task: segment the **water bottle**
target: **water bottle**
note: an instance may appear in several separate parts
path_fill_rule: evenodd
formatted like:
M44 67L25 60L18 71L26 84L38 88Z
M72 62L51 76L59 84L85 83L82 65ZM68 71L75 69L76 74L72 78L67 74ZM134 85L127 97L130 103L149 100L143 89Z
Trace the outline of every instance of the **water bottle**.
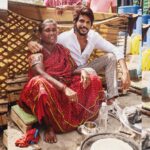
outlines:
M103 102L101 106L100 110L99 114L100 112L99 121L99 126L100 130L105 132L107 130L107 126L108 114L108 110L106 102Z

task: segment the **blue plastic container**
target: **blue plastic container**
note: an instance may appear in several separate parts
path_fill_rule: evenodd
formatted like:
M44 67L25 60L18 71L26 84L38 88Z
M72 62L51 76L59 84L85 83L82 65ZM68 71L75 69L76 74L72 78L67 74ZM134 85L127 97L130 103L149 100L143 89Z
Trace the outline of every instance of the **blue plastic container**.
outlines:
M130 5L128 6L122 6L118 7L118 14L126 14L130 13L134 14L138 14L138 10L142 8L138 5ZM134 24L134 28L133 33L136 28L136 23Z
M150 47L150 27L147 32L147 36L145 37L147 37L146 42L147 42L147 46ZM150 19L148 19L148 24L150 24Z
M137 14L138 13L138 9L142 8L138 5L132 5L130 6L122 6L118 7L118 12L119 14L123 14L124 13L125 14L130 13Z
M148 19L150 19L150 14L144 14L142 17L142 23L144 24L148 24Z
M142 16L142 23L144 24L148 24L148 19L150 19L150 15L149 14L145 14L143 15ZM147 34L144 39L144 42L148 41L147 40Z

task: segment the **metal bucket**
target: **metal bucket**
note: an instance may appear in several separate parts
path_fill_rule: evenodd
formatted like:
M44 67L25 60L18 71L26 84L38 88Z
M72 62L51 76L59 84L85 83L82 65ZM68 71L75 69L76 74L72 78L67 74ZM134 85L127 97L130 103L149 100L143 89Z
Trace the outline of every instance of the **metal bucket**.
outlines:
M118 14L127 14L131 13L134 14L138 14L138 10L142 8L138 5L133 5L131 6L122 6L118 7ZM134 29L136 29L136 22L134 25Z
M101 139L114 138L122 141L126 143L134 150L140 150L139 146L140 147L139 145L138 145L132 140L127 137L123 136L119 134L111 133L101 133L99 134L98 134L91 136L84 140L82 144L81 145L80 150L91 150L91 148L92 144ZM109 148L109 144L108 142L108 146ZM110 148L111 150L111 147Z

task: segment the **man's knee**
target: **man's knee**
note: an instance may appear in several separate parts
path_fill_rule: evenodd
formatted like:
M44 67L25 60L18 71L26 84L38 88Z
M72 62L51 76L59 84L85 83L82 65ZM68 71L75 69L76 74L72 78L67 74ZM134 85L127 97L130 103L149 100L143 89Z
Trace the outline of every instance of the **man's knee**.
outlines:
M108 59L112 60L113 61L117 61L116 56L112 53L108 53L107 55Z
M97 74L95 70L93 68L89 67L84 67L86 68L83 68L86 72L90 74L98 76L97 75Z
M113 53L109 53L107 54L108 60L109 62L113 63L117 63L117 61L116 57Z

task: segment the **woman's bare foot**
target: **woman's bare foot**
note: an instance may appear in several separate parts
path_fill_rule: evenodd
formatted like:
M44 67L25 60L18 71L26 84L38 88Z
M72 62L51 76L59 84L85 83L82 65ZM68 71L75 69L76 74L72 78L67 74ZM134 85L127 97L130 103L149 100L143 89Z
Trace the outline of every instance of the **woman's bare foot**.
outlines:
M107 105L112 105L115 100L116 99L112 98L108 100L107 101Z
M45 132L44 138L45 142L50 143L56 143L57 141L56 135L53 129L54 128L49 127L51 128L48 128Z
M107 99L107 105L112 105L115 101L118 96L115 96L109 99Z

